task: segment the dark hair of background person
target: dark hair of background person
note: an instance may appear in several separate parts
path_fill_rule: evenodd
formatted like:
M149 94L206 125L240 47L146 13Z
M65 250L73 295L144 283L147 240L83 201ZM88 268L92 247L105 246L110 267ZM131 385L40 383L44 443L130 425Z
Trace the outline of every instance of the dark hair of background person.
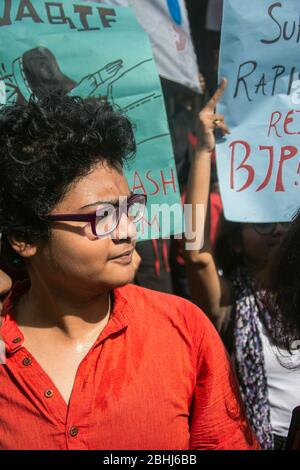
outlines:
M218 228L214 251L214 255L216 262L217 268L221 270L223 274L226 278L230 278L237 267L243 265L243 252L237 252L234 248L238 246L242 247L242 223L232 222L225 219L224 215L221 215L218 224Z
M216 57L217 57L220 45L220 32L206 30L206 19L209 0L185 0L190 26L191 34L197 59L199 71L204 75L209 96L212 96L217 87L217 68Z
M270 331L263 318L261 318L270 335L274 344L278 347L283 347L290 352L293 341L300 339L300 223L300 211L298 216L287 233L277 250L274 252L261 287L265 292L263 299L266 311L270 313L270 319L272 326L272 331ZM229 222L222 215L219 222L218 232L214 252L217 266L226 278L230 279L236 268L244 265L242 246L242 223ZM241 252L234 250L235 246L241 246ZM300 367L300 363L296 362L295 367Z
M279 322L282 318L285 323L289 325L290 329L294 332L296 338L300 341L300 210L296 216L290 229L287 233L277 250L270 267L269 280L269 287L272 294L272 299L279 308L275 312Z
M78 97L65 96L61 93L53 92L46 98L39 100L31 98L29 103L5 106L0 109L0 232L2 232L2 253L6 261L16 266L24 267L22 260L10 247L7 237L12 235L28 243L47 242L50 237L49 222L39 218L49 213L58 202L62 199L72 183L89 173L95 165L103 161L118 170L134 155L136 148L132 125L126 117L114 111L108 103L96 98L83 99Z

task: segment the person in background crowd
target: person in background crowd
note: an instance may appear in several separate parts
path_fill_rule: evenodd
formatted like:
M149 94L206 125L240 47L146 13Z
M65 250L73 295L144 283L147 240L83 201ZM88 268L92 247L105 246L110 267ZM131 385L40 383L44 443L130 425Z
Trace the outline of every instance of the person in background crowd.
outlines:
M203 92L202 96L184 86L161 77L161 82L167 114L172 142L180 192L183 196L185 189L189 172L191 148L194 144L195 137L193 132L198 113L203 104L205 91L205 82L202 76L199 75L200 88ZM171 240L160 238L139 242L136 249L141 257L141 264L135 278L135 283L140 286L168 293L173 293L188 299L190 297L184 264L179 243L171 237Z
M292 354L300 348L300 277L300 209L298 214L294 219L292 226L277 251L270 268L270 282L269 286L270 290L269 303L278 306L275 312L275 319L280 327L277 328L278 334L277 343L281 343L283 337L286 347ZM288 437L287 449L300 450L300 399L299 397L297 405L294 409ZM292 343L290 339L291 334L287 335L285 330L279 330L283 322L281 318L284 318L284 323L289 326L289 329L294 337L294 341ZM293 367L299 367L299 363L296 361Z
M210 238L212 246L215 247L219 224L222 219L223 211L223 207L219 189L219 184L217 174L216 161L215 156L215 152L212 152L212 163L211 167L210 188Z
M195 134L195 123L197 120L198 114L204 103L206 98L206 87L204 77L199 73L199 81L201 93L199 94L181 85L162 78L161 81L164 97L172 142L182 204L184 204L185 192L189 172L192 150L197 140ZM165 278L168 271L172 283L172 292L176 295L190 299L190 295L183 256L181 242L172 237L171 242L167 245L168 249L163 251L168 255L160 264L160 278ZM165 283L160 282L159 289L165 290ZM165 246L168 240L164 240ZM153 239L151 243L156 243ZM162 251L158 249L157 252Z
M172 278L171 280L169 261L169 256L170 240L160 238L145 241L141 241L137 244L136 251L141 260L139 269L137 271L135 277L135 284L143 287L161 292L169 293L173 293Z
M217 88L217 74L221 32L222 8L223 0L185 0L188 12L189 19L192 37L197 58L199 70L205 77L207 92L211 97Z
M275 311L275 317L280 325L283 316L296 338L295 348L300 348L300 210L295 217L291 227L277 250L270 267L270 288L272 295L271 300L279 307ZM286 348L290 348L290 341L288 336L287 338Z
M136 149L130 122L107 104L94 99L54 95L40 101L31 100L28 104L3 107L0 112L0 230L3 236L3 254L8 261L16 258L25 265L30 280L15 285L3 305L1 335L6 347L6 362L0 366L0 449L66 449L258 449L259 445L245 417L232 371L224 348L215 328L199 308L186 300L131 285L136 270L133 259L136 237L135 223L142 217L146 199L143 194L131 194L121 166Z
M284 447L293 408L299 402L300 390L300 370L289 370L291 359L295 360L284 347L278 351L272 339L278 337L274 313L266 309L264 298L264 279L269 260L290 226L285 223L259 224L251 223L234 223L223 220L216 242L215 257L212 251L209 234L209 211L207 211L210 178L211 154L215 146L214 132L217 128L225 135L230 133L223 116L213 112L226 86L226 80L223 80L216 93L199 115L200 136L198 149L191 167L187 191L186 204L192 204L194 215L198 204L203 204L208 215L205 225L203 248L185 252L189 282L193 301L205 311L221 334L234 362L248 418L263 448L268 449ZM281 330L288 331L287 325L283 324Z

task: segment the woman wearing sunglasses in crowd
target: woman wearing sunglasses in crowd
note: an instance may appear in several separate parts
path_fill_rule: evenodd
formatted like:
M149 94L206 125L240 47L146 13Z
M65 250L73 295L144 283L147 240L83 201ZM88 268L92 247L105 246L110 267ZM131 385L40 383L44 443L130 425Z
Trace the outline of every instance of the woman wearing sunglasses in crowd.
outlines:
M270 283L273 299L279 308L275 311L279 322L283 316L284 317L296 336L298 344L297 347L299 347L300 333L300 210L294 219L288 232L277 251L272 263L270 274ZM299 403L300 405L300 396Z
M213 326L199 308L186 300L132 285L136 269L133 259L133 252L136 242L136 224L145 214L146 195L131 193L122 168L135 149L132 126L126 117L113 111L109 104L96 100L54 96L39 102L32 100L27 104L11 106L0 110L0 230L3 235L3 255L26 266L30 281L15 285L3 304L1 340L6 347L6 361L0 368L0 449L70 450L125 449L254 449L259 447L245 417L222 342Z
M185 251L187 271L193 301L207 313L219 332L233 360L248 418L263 448L268 449L284 447L293 408L299 402L300 390L300 370L289 371L290 356L283 345L283 350L277 351L272 336L278 337L277 331L272 320L272 312L265 307L265 295L264 282L269 261L289 228L289 223L235 223L221 219L215 247L211 247L209 233L209 213L207 213L209 194L210 170L211 165L210 157L215 145L214 131L218 128L224 136L230 133L223 116L215 113L215 108L226 86L226 80L223 80L215 94L199 115L199 145L190 171L186 203L192 205L195 221L197 204L203 204L205 210L204 245L195 249ZM277 357L282 355L287 357L282 361Z
M295 353L300 347L300 245L300 211L299 211L292 224L288 233L281 244L274 257L270 271L270 292L269 301L271 305L275 303L278 307L275 311L276 322L279 326L277 335L279 341L284 338L286 344L286 348ZM288 450L300 450L300 396L296 408L294 411L290 427L287 445ZM294 367L299 368L299 361L295 361ZM293 343L289 338L294 338ZM283 323L285 327L283 331L282 327Z

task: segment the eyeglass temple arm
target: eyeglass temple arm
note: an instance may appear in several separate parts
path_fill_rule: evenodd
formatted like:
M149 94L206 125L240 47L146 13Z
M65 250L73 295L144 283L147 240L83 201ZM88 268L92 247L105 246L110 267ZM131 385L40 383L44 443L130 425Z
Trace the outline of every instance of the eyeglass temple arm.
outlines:
M95 213L91 214L56 214L44 216L43 219L47 220L56 221L80 221L93 222L95 218Z
M47 220L56 221L81 221L92 222L95 220L96 212L90 214L51 214L43 217L43 219ZM130 199L130 205L134 203L137 199L143 198L144 200L145 205L147 201L147 196L142 194L133 194L131 198Z

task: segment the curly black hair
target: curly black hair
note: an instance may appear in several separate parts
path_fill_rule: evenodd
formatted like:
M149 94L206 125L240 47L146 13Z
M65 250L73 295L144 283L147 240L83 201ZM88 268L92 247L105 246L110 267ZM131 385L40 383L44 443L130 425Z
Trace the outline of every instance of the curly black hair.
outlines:
M3 106L0 110L0 231L3 235L3 253L10 262L12 253L7 242L7 237L13 235L29 243L49 240L50 234L48 223L40 218L50 212L63 197L72 183L90 172L94 165L102 161L106 162L111 166L119 169L134 155L136 148L132 125L126 117L116 111L105 101L95 98L83 99L79 97L66 96L58 93L53 93L46 98L39 100L32 97L29 102L21 105ZM20 258L15 255L14 259L20 262Z

